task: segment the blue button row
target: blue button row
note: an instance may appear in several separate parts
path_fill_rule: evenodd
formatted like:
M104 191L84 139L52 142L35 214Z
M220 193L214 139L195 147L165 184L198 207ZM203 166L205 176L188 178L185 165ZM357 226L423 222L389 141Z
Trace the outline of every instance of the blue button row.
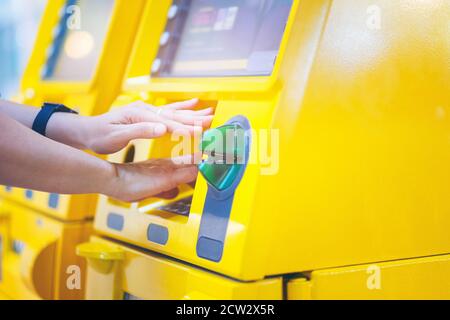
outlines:
M151 223L147 229L147 239L152 242L162 245L164 245L168 242L169 234L167 227ZM119 231L123 231L125 221L123 216L119 214L114 213L110 213L107 217L107 227L113 230Z
M59 203L60 195L55 193L51 193L49 196L48 202L48 206L53 209L57 209L59 205ZM25 189L25 197L30 200L32 200L34 196L34 194L32 190L27 189L26 191ZM9 186L5 186L5 191L9 193L12 192L13 188Z

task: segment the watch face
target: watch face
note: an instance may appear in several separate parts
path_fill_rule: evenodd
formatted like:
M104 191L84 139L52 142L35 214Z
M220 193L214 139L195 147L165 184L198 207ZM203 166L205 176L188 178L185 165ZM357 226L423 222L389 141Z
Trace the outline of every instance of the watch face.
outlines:
M62 112L69 113L73 111L67 107L63 105L58 105L58 107L56 109L57 112Z
M57 112L70 113L77 114L77 112L65 106L66 105L58 104L46 103L45 102L44 107L53 108L53 112Z

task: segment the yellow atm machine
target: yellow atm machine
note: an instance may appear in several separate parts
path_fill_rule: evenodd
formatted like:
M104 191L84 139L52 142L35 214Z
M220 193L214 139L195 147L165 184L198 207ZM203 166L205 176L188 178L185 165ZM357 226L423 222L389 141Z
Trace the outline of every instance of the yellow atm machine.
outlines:
M87 299L231 299L450 298L450 214L449 125L450 93L446 87L450 80L448 15L450 8L446 1L422 2L375 0L350 1L312 0L168 0L160 14L166 21L143 19L129 71L143 76L129 79L114 107L142 98L156 105L198 96L202 104L216 107L212 129L205 132L199 146L203 153L195 189L182 185L179 197L170 201L154 198L130 205L100 196L94 227L101 234L78 247L77 252L88 260ZM180 140L169 137L160 140L134 142L124 151L111 156L112 162L140 161L153 157L170 157L179 146ZM157 41L153 41L150 33L165 25ZM154 51L154 42L159 42L159 50Z
M77 110L83 115L91 115L100 114L107 111L119 92L145 1L103 0L50 0L45 11L34 49L22 81L21 102L39 107L45 102L63 103ZM95 208L95 196L66 196L5 187L0 189L0 195L61 219L75 221L94 216Z
M21 102L39 107L45 102L63 103L77 110L83 115L93 115L102 113L107 111L119 92L145 2L141 0L128 1L122 0L50 0L46 8L33 52L22 82L22 89L19 98ZM0 245L1 256L0 293L11 299L77 299L83 297L84 261L75 255L75 245L87 240L92 229L92 217L95 213L96 195L59 195L7 187L1 187L0 192L3 202L0 206Z
M84 278L83 272L85 265L81 259L75 255L75 246L88 238L92 230L92 223L84 221L65 223L11 202L2 204L0 215L0 299L82 299Z

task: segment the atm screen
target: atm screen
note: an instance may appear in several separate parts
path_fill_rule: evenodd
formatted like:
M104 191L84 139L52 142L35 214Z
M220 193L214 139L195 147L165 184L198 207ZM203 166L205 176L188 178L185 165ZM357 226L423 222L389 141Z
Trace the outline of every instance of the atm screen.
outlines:
M108 29L114 6L114 0L68 0L54 39L53 47L51 49L44 71L43 77L45 80L60 81L86 81L91 79L98 63Z
M161 37L159 54L152 67L152 75L163 77L198 77L239 76L266 76L271 74L275 63L291 9L293 0L183 0L175 1L169 12L169 17L165 32Z

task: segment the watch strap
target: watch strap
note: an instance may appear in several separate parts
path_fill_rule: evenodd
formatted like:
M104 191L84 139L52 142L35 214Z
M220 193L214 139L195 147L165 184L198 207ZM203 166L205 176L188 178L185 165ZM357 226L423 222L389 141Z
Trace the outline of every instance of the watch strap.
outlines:
M33 123L32 130L44 136L46 135L46 131L48 122L53 114L57 112L70 113L77 114L77 112L61 104L44 103L43 107L41 109L37 115Z

